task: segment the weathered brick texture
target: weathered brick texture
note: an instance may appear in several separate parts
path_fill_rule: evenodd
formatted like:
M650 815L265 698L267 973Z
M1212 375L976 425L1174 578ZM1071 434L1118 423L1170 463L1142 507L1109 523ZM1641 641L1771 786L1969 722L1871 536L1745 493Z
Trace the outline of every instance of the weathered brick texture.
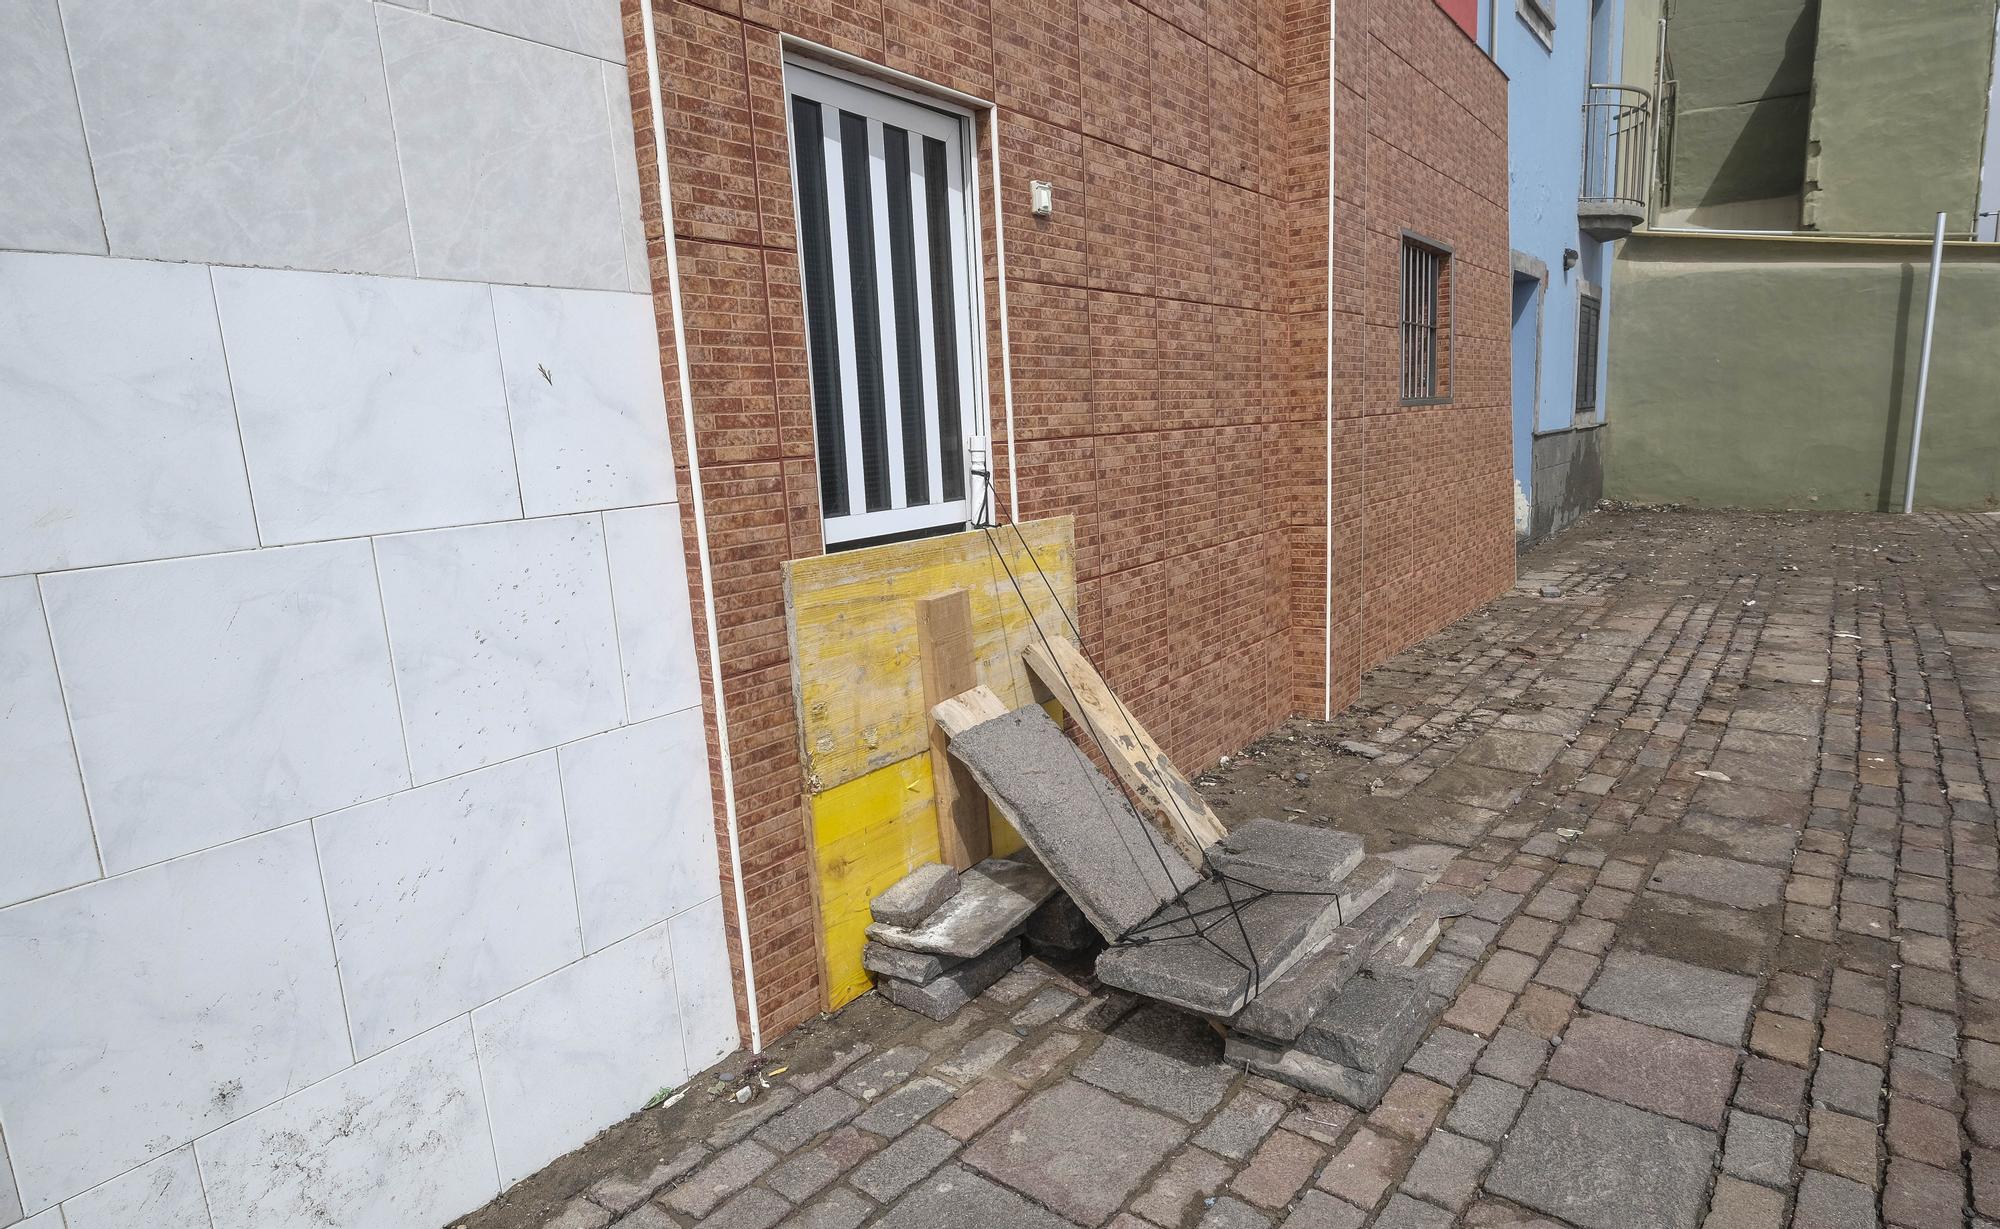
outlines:
M1318 712L1325 703L1329 507L1331 511L1332 702L1353 697L1362 671L1506 587L1513 571L1508 425L1505 80L1431 0L1346 0L1340 5L1331 499L1327 415L1327 4L1320 0L724 0L652 0L664 43L666 134L750 925L765 1036L785 1032L821 1006L811 872L779 564L819 551L817 489L782 95L781 31L999 103L1017 471L1010 474L998 375L997 274L983 121L980 148L996 458L1002 511L1017 484L1022 516L1076 515L1081 618L1088 651L1178 761L1202 767L1293 712ZM1397 390L1398 248L1405 229L1453 249L1451 403L1402 407ZM639 2L627 0L627 40L665 379L675 364ZM1054 183L1056 215L1037 221L1025 209L1030 178ZM687 445L673 416L685 491Z

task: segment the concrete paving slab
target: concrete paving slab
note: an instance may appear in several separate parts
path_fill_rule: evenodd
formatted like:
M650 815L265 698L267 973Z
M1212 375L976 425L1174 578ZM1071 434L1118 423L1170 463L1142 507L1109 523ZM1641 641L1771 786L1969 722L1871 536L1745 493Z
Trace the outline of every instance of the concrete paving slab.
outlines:
M1696 841L1713 842L1715 847L1694 851L1722 854L1745 861L1784 868L1790 866L1799 833L1789 826L1696 812L1683 819L1676 839L1691 848Z
M964 1155L965 1164L1017 1189L1032 1192L1039 1202L1080 1224L1096 1225L1109 1218L1138 1188L1143 1179L1187 1136L1186 1127L1161 1114L1126 1103L1089 1084L1070 1079L1033 1095L981 1136Z
M981 956L961 962L927 982L915 983L888 976L878 978L877 991L894 1003L938 1021L949 1019L980 993L998 981L1023 959L1022 943L1017 937L1001 941Z
M1031 914L1058 889L1055 880L1033 857L987 858L959 876L959 889L918 927L908 928L879 922L871 923L864 932L869 940L909 951L963 959L984 955L1007 937L1022 930Z
M1075 1229L1070 1223L1013 1192L960 1165L948 1165L904 1195L877 1224L877 1229L987 1229L1003 1225L1015 1229Z
M1756 980L1618 947L1608 955L1598 979L1581 1001L1585 1007L1725 1045L1736 1046L1742 1037L1754 1002Z
M1717 1146L1715 1135L1693 1126L1552 1083L1543 1083L1533 1091L1523 1112L1501 1148L1499 1160L1484 1184L1490 1192L1587 1229L1698 1229Z
M1667 852L1658 863L1648 885L1657 890L1695 898L1739 909L1758 909L1779 903L1782 899L1785 879L1784 873L1772 867L1675 849Z
M915 869L870 902L871 919L885 924L905 928L917 927L958 890L959 874L954 868L937 863L930 863Z
M1190 1124L1197 1123L1219 1104L1235 1075L1222 1061L1222 1042L1202 1020L1171 1008L1152 1004L1121 1023L1076 1070L1077 1077L1170 1114Z
M1613 1016L1586 1013L1570 1024L1548 1067L1548 1079L1713 1130L1720 1130L1735 1075L1737 1050Z

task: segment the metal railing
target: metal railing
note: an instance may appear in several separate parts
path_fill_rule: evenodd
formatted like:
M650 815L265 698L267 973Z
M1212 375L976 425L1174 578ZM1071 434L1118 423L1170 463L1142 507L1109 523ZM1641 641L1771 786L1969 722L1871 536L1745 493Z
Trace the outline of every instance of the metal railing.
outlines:
M1653 95L1648 89L1626 85L1594 84L1589 87L1583 107L1584 153L1579 209L1588 213L1633 213L1644 218L1652 170Z

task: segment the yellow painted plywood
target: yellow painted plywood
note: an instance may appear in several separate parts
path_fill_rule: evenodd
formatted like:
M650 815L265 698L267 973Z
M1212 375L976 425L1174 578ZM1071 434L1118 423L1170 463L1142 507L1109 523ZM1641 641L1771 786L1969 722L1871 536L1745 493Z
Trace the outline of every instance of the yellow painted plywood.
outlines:
M870 989L873 982L861 966L861 952L869 919L869 902L916 867L939 859L933 776L928 751L864 775L814 796L811 803L824 935L829 1001L836 1008Z
M928 722L918 657L917 601L959 588L969 593L978 681L992 688L1012 708L1038 698L1021 654L1042 635L1075 640L1060 609L1075 613L1073 517L1057 517L990 532L975 531L800 560L785 565L791 643L808 791L815 794L851 782L872 771L922 755L928 749Z

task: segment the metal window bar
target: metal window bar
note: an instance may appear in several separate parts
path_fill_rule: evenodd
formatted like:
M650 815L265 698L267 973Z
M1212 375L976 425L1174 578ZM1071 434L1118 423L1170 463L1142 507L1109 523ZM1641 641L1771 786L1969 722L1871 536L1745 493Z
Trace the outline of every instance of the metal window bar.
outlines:
M1445 254L1411 239L1403 240L1401 275L1401 398L1406 401L1434 400L1439 396L1441 282Z

